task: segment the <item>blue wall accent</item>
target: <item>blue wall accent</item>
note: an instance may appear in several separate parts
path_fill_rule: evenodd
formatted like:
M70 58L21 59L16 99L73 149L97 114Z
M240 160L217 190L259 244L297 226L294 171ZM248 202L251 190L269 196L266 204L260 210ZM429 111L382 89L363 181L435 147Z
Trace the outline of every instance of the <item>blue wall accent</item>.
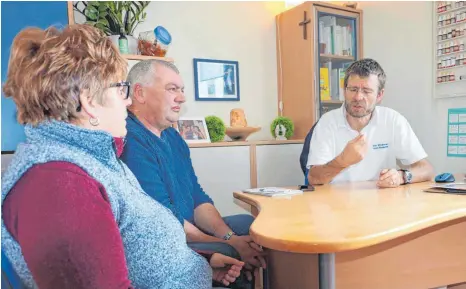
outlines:
M29 26L36 26L44 29L53 25L61 28L68 24L67 1L52 2L38 1L30 2L1 2L1 77L2 85L6 81L8 64L10 53L10 48L14 38L18 32ZM16 118L16 106L11 98L5 98L2 91L1 100L1 148L2 152L15 150L18 143L23 141L25 137L22 125L18 124Z

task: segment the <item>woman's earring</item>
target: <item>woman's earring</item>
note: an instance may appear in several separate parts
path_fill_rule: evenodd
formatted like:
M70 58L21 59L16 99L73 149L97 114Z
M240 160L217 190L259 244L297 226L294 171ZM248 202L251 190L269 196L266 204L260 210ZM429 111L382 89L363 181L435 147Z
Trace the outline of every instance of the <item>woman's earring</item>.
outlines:
M98 118L91 117L89 120L89 123L93 126L98 126L99 124L100 123Z

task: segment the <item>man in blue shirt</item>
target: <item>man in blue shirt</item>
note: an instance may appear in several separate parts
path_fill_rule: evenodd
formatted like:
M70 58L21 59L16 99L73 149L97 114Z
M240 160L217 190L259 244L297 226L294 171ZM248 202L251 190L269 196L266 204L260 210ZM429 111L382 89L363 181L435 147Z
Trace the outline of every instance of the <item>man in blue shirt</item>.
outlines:
M122 159L133 172L139 181L144 191L173 212L173 213L184 226L188 242L191 247L200 250L213 251L241 259L246 263L245 269L253 269L253 267L265 267L262 249L254 243L249 235L249 228L254 218L249 215L239 215L222 218L212 201L199 184L191 162L189 148L184 140L171 125L178 121L181 105L185 102L184 85L178 70L172 63L159 60L147 60L138 62L130 71L127 79L131 84L131 91L132 103L128 111L126 144Z

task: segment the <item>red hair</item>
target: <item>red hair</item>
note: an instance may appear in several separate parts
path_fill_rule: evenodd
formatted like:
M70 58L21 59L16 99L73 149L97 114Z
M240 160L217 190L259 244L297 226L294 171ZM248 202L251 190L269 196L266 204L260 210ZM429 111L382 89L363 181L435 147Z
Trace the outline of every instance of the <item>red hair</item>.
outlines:
M88 25L80 24L66 26L62 32L52 27L45 30L37 28L27 28L18 33L12 44L7 76L3 89L5 96L14 98L17 108L17 118L19 123L24 124L28 123L34 125L46 120L52 119L69 122L78 119L77 110L80 93L84 90L89 90L89 94L102 103L103 90L109 87L111 82L119 81L126 78L127 66L126 60L122 57L117 49L101 30Z

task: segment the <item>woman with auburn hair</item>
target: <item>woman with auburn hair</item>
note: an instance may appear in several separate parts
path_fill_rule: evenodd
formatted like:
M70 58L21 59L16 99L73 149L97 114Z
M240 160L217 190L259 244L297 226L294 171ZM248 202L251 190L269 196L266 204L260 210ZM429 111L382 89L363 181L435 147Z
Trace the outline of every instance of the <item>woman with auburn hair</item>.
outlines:
M212 271L205 256L214 268L214 279L227 285L238 276L243 264L235 259L217 254L200 256L187 246L184 229L171 212L145 193L132 173L119 159L126 134L126 107L132 103L129 97L129 83L125 82L127 64L108 38L99 30L87 25L66 26L61 32L53 28L45 30L34 28L23 29L15 38L11 50L7 80L3 87L5 95L14 98L18 111L18 121L25 125L26 142L18 146L15 155L2 180L2 249L27 288L113 288L212 288Z

